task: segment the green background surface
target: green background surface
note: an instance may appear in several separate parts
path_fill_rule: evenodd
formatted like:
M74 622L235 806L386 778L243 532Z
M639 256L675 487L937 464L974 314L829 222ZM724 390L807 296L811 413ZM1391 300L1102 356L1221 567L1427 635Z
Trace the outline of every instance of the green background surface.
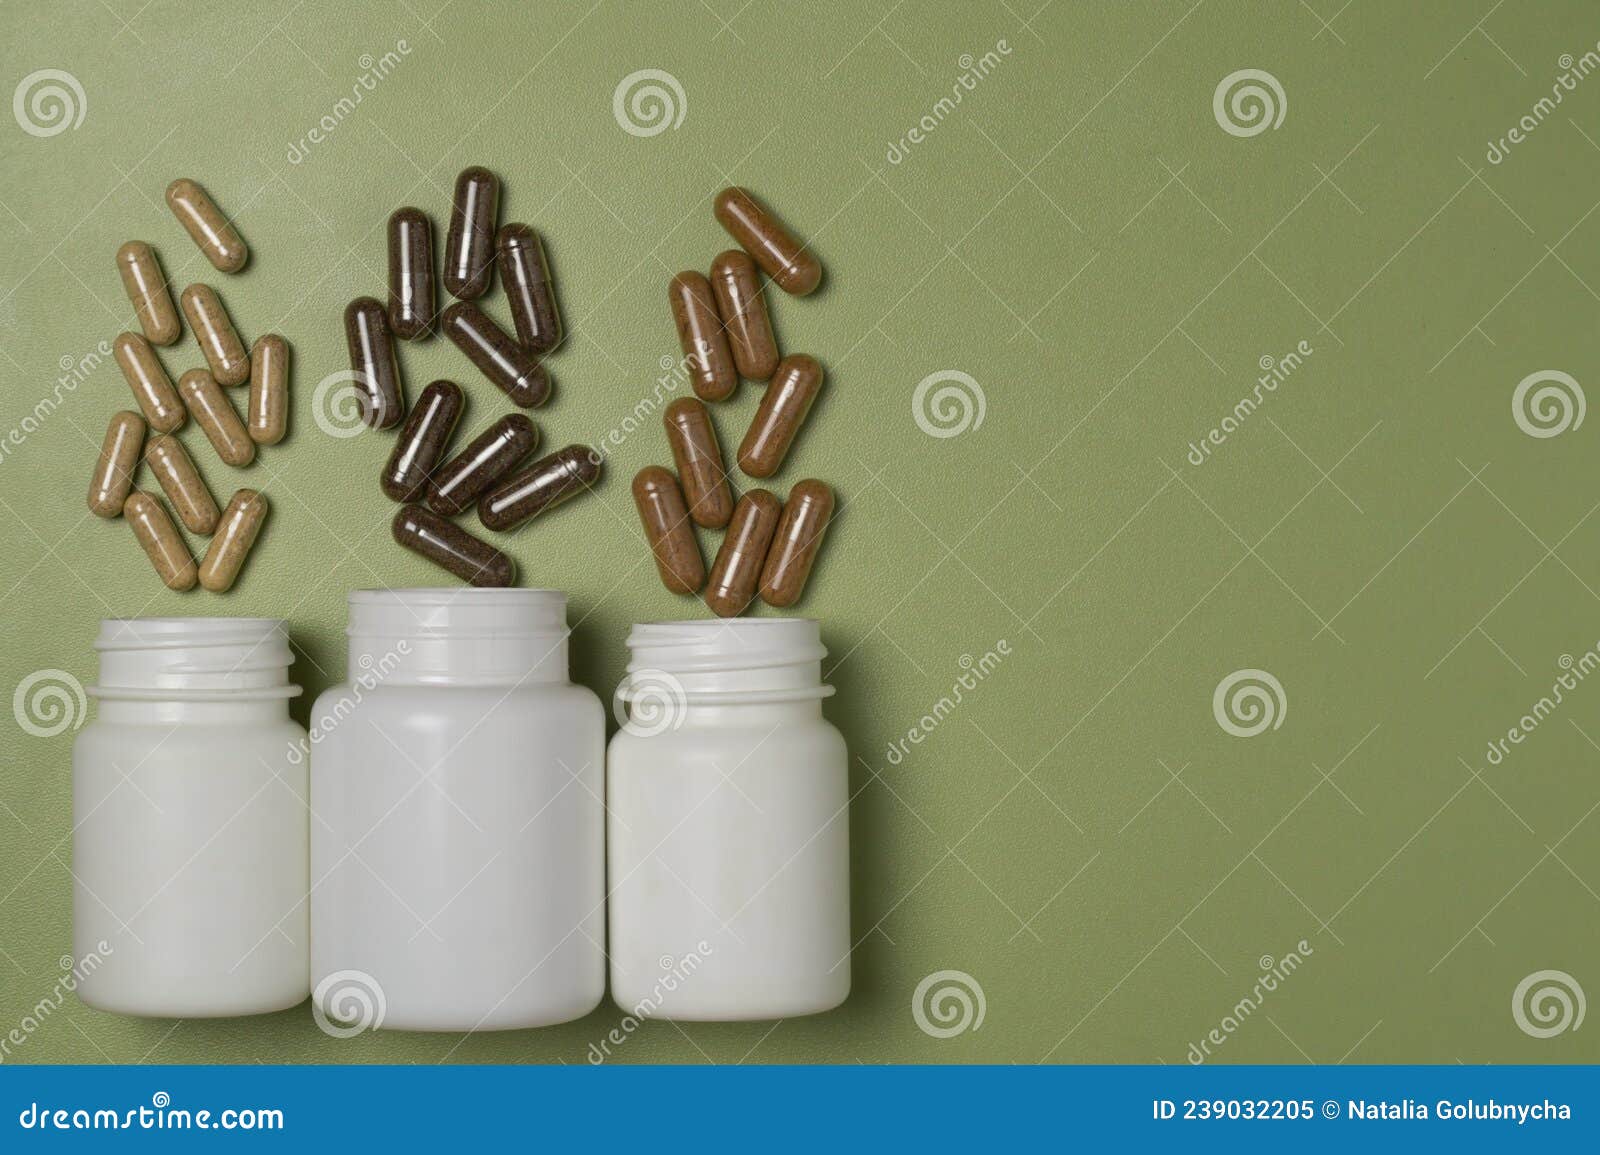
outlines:
M0 117L0 427L17 430L62 372L132 322L111 258L127 238L150 240L175 283L215 282L246 340L277 330L294 346L292 434L243 472L221 466L192 425L182 434L217 494L259 486L274 510L242 580L227 596L163 591L125 526L89 517L82 494L107 417L130 397L109 359L0 460L0 690L54 667L90 684L102 616L213 614L288 617L307 698L342 676L346 591L438 583L437 571L392 544L376 476L391 436L327 437L310 413L315 384L346 364L339 310L384 286L384 218L401 203L422 205L442 224L456 171L483 163L504 179L502 216L543 230L571 337L550 362L558 392L537 418L548 446L595 440L624 421L676 350L664 285L729 245L709 211L713 192L735 180L763 195L808 238L828 269L823 289L806 300L771 294L780 343L826 363L827 389L774 490L815 475L835 485L843 505L801 611L823 620L834 720L852 747L854 995L834 1014L776 1024L643 1026L613 1061L1179 1062L1303 939L1301 967L1213 1049L1221 1061L1595 1061L1600 1022L1537 1039L1518 1028L1511 997L1524 976L1552 968L1600 994L1600 680L1582 684L1498 766L1486 750L1600 640L1600 418L1534 438L1512 418L1512 391L1539 370L1600 381L1600 78L1586 77L1497 165L1485 155L1600 37L1600 13L1587 3L883 3L478 4L475 0L237 5L109 0L5 6L4 92L38 68L70 71L86 94L81 126L41 138ZM246 1021L140 1021L68 1002L13 1052L12 1061L582 1061L621 1011L537 1033L324 1037L305 1008ZM601 491L508 539L524 582L570 592L575 677L608 698L631 622L705 612L661 590L638 532L626 480L668 452L653 419L618 448ZM44 739L0 725L0 1028L11 1029L53 985L70 944L70 731ZM211 271L160 201L180 174L206 184L253 249L242 275ZM1219 81L1246 67L1270 71L1287 99L1282 124L1250 137L1225 133L1212 109ZM645 138L622 131L611 105L621 78L644 67L670 71L684 92L679 126ZM983 419L956 436L928 436L912 416L918 382L945 369L969 373L984 395ZM1236 738L1213 715L1217 684L1246 668L1269 671L1284 688L1277 729ZM437 339L401 349L409 395L438 375L464 383L474 430L508 407L452 346ZM982 1024L937 1039L912 1014L918 983L949 969L983 992ZM1305 341L1314 352L1201 466L1185 458L1276 359ZM1011 654L902 760L888 750L1003 639ZM401 39L410 53L296 164L289 151ZM726 447L736 444L760 394L749 384L715 414ZM956 106L936 112L974 55L999 61ZM189 333L161 356L174 375L200 361ZM935 127L896 164L888 150L926 115Z

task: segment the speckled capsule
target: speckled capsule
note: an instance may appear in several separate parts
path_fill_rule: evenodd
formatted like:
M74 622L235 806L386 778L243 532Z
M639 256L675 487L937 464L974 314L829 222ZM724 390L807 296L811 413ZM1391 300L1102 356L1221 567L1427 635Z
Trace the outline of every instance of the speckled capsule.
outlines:
M829 486L817 479L806 479L795 484L786 500L760 575L759 590L762 600L776 608L786 608L796 603L801 597L835 508L835 497Z
M242 385L249 379L250 365L246 349L214 288L202 283L195 283L186 288L181 295L182 308L216 380L224 386Z
M660 466L647 466L635 476L631 488L634 501L663 585L674 594L691 594L698 592L706 581L706 571L681 490L671 472Z
M149 440L145 450L145 461L156 478L179 519L190 532L208 536L214 532L220 515L219 509L191 457L178 439L172 435L159 434Z
M250 488L236 491L222 515L215 533L199 567L198 580L204 588L213 592L225 592L234 584L247 556L258 537L269 508L266 498Z
M472 585L482 587L509 587L515 579L515 563L504 553L435 512L418 505L405 505L395 515L392 522L392 536L398 544L419 554Z
M501 228L497 237L497 254L501 281L507 297L519 343L535 354L546 355L560 343L561 324L553 286L538 233L526 224L510 223Z
M167 372L148 341L140 334L124 332L114 340L113 351L120 369L151 428L161 432L173 432L183 425L187 416L184 406Z
M475 299L487 292L492 281L499 188L498 178L485 168L474 166L463 170L457 177L444 258L443 282L447 290L458 299Z
M694 392L703 400L715 402L727 399L737 386L738 376L709 283L701 273L689 270L677 274L669 283L669 302Z
M248 249L233 224L221 211L204 188L195 181L180 177L167 186L165 197L168 206L211 264L221 272L232 273L239 271L248 261Z
M371 297L360 297L350 302L344 313L344 326L351 370L354 376L353 384L361 402L361 419L372 428L389 428L401 421L405 408L399 368L384 308L377 300Z
M166 346L178 341L182 331L181 323L158 259L152 247L143 241L129 241L120 247L115 258L124 289L135 311L144 336L154 345Z
M709 279L732 356L739 374L747 380L765 381L771 378L779 362L779 353L756 266L748 254L740 250L726 250L713 260Z
M441 322L444 333L481 371L517 405L526 408L536 407L547 401L550 391L550 377L536 355L520 345L473 302L459 300L444 311Z
M539 433L532 421L523 414L507 414L472 441L454 458L437 469L428 490L427 505L444 516L453 516L470 507L480 495L528 456L538 444Z
M196 583L197 567L176 527L158 499L148 493L136 490L128 496L123 508L123 515L130 525L139 543L163 582L170 590L181 591L191 589Z
M255 456L255 446L244 424L225 393L210 373L201 368L184 372L179 382L178 390L190 414L202 430L223 462L237 468L249 465Z
M146 422L139 414L129 411L118 411L109 421L99 457L94 468L88 494L88 506L91 512L101 518L115 518L121 514L141 458L146 432Z
M420 209L407 206L396 210L388 219L388 266L389 288L388 317L391 331L402 340L411 340L430 334L437 309L434 268L432 221Z
M380 485L385 495L397 502L405 503L419 500L426 492L464 407L464 395L459 386L450 381L441 379L433 382L424 389L413 405L380 477Z
M282 335L268 334L257 339L250 352L251 372L247 409L247 428L250 439L259 445L274 445L281 441L287 432L288 410L288 375L289 347Z
M740 498L711 569L704 595L705 604L718 616L729 617L742 613L756 595L759 578L780 514L780 504L774 494L762 489L755 489L746 493Z
M716 432L705 405L696 398L684 396L669 404L663 414L663 421L690 516L696 524L708 528L720 528L728 524L734 504Z
M510 529L593 487L603 471L600 457L589 446L573 445L551 454L491 488L479 499L478 512L481 523L490 530L501 531Z
M804 354L791 354L782 361L766 391L738 451L738 465L749 477L766 478L777 472L807 416L823 384L824 374L821 365L813 358Z
M746 190L738 187L730 187L717 194L713 207L716 218L733 237L780 287L790 294L802 296L811 293L821 281L822 269L819 261L769 209Z

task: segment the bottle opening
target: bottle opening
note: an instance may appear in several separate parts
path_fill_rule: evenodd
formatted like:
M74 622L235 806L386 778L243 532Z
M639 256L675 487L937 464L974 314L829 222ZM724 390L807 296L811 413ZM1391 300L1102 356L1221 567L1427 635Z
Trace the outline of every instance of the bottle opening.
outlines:
M300 687L288 683L288 670L294 659L284 620L263 618L137 618L103 620L95 646L100 655L100 681L87 692L103 699L155 700L176 698L233 700L291 697L300 694Z
M826 655L817 620L776 618L644 623L635 625L627 641L631 658L617 697L627 703L660 696L664 685L690 702L714 703L799 701L830 696L834 688L821 682L821 661Z
M351 591L348 601L349 676L403 684L513 685L567 680L567 645L566 596L561 590L462 587Z

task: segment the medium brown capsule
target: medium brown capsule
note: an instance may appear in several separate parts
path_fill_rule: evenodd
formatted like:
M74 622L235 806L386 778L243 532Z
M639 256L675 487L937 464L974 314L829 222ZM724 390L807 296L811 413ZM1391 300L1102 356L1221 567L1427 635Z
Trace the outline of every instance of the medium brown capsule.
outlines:
M481 523L490 530L501 531L510 529L589 489L599 479L602 469L600 457L588 446L572 445L547 456L490 489L479 499L478 512Z
M434 511L446 516L453 516L470 507L481 494L523 460L538 445L539 433L532 421L523 414L513 413L505 416L472 441L454 459L436 469L426 502Z
M248 249L234 226L218 207L203 187L193 180L181 177L168 185L165 195L168 206L211 264L220 271L230 273L239 271L248 260Z
M421 506L407 505L398 510L392 522L392 535L398 544L419 554L474 586L487 587L509 587L515 579L515 565L507 555L438 514Z
M402 340L410 340L430 334L437 309L434 270L432 222L419 208L407 206L395 211L388 220L388 265L389 287L388 317L391 331Z
M734 504L716 432L705 405L696 398L684 397L673 402L664 410L663 421L691 518L701 527L720 528L728 524Z
M746 379L764 381L771 378L779 362L779 354L755 264L742 250L727 250L716 257L712 263L710 281L731 353L739 374Z
M759 590L763 601L776 608L786 608L798 601L804 589L835 507L835 498L830 488L818 479L807 479L797 483L790 491L761 572Z
M780 513L780 504L774 495L762 488L746 492L740 499L713 564L704 596L705 603L717 616L730 617L742 613L756 595L758 581Z
M823 384L824 374L820 364L813 358L804 354L793 354L783 359L766 391L738 452L738 465L749 477L766 478L777 472L801 426L804 422Z
M269 508L264 496L250 488L236 491L223 513L215 534L199 566L198 577L201 585L211 592L225 592L233 585L248 553L257 539Z
M719 193L714 200L714 213L721 224L779 286L790 294L802 296L811 293L821 280L822 270L819 261L767 207L742 188L730 187Z
M249 438L259 445L274 445L282 440L287 430L288 408L288 371L289 349L286 339L276 334L267 334L257 339L250 352L251 374L247 408Z
M152 248L143 241L129 241L118 249L117 264L126 294L133 305L144 336L153 344L163 346L173 344L181 335L181 323L158 260Z
M218 383L229 386L243 384L249 379L250 371L249 359L244 346L215 290L203 283L195 283L185 289L181 296L183 310Z
M149 343L142 335L124 331L113 342L114 356L149 425L159 432L173 432L182 426L186 419L184 406L167 372Z
M499 189L499 180L485 168L474 166L463 170L457 178L445 253L443 277L445 288L456 298L466 300L482 296L490 288L495 251L495 227Z
M464 396L460 387L450 381L441 379L433 382L423 390L412 407L380 478L380 485L384 493L393 500L404 503L418 500L427 490L433 473L455 428L464 405Z
M364 423L373 428L390 428L403 418L405 409L399 369L383 306L373 297L360 297L350 302L344 313L344 325L354 386L361 401L361 416Z
M520 345L473 302L459 300L444 311L441 322L445 335L464 352L492 383L505 392L515 404L525 408L537 407L547 401L550 391L550 377L536 355Z
M661 466L647 466L636 475L632 484L632 494L662 582L669 591L680 594L697 593L706 581L706 571L682 493L672 473Z
M245 426L226 395L210 373L203 369L194 369L183 374L179 382L178 389L190 414L201 428L223 462L234 467L242 467L251 463L255 455L255 444L251 439Z
M194 534L209 535L214 532L220 515L214 500L192 459L181 443L173 435L159 434L149 440L145 453L145 460L184 526Z
M123 514L156 571L168 588L177 591L188 590L195 585L197 574L196 565L175 525L159 501L147 492L136 490L128 496L123 508Z
M92 476L88 496L88 507L94 515L104 518L115 518L121 514L141 458L147 424L139 415L130 411L121 411L114 414L108 424L101 451Z
M526 224L512 223L501 228L496 240L501 281L507 295L519 343L535 354L545 355L560 343L561 327L555 295L539 235Z
M690 270L678 273L669 284L669 301L694 392L702 399L715 402L727 399L737 386L738 376L710 286L705 277L696 271Z

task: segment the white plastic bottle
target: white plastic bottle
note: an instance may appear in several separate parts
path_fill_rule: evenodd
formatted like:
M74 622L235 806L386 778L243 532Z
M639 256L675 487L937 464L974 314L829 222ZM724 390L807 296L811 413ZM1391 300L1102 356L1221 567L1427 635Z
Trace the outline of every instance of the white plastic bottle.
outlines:
M287 680L292 657L283 622L275 619L173 618L105 620L96 644L100 657L97 719L78 734L74 749L74 951L82 974L76 993L89 1006L127 1014L182 1018L271 1012L297 1005L308 995L306 732L288 716L287 700L300 691Z
M349 599L349 681L320 695L312 711L312 969L315 1006L330 1019L368 1027L460 1031L537 1027L581 1017L598 1005L604 991L604 710L593 693L568 681L566 595L550 590L450 588L351 592Z
M847 754L843 738L821 715L821 700L833 690L821 683L820 664L825 654L817 622L793 618L637 624L628 640L632 657L619 696L627 703L629 719L611 742L608 766L611 991L616 1004L639 1017L697 1020L771 1019L827 1011L844 1001L850 986Z

